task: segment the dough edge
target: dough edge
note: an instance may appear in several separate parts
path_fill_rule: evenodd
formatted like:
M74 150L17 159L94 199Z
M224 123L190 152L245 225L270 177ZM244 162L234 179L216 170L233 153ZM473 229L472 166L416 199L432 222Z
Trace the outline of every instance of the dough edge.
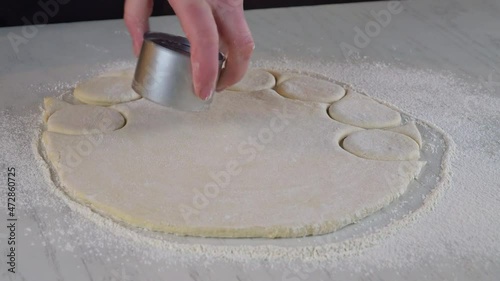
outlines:
M295 238L332 233L348 225L353 224L373 214L383 208L406 192L412 178L410 178L408 184L404 185L397 193L387 194L375 207L367 208L351 217L346 217L342 220L324 221L319 224L312 224L301 226L289 226L285 225L269 227L226 228L214 227L195 227L168 225L161 225L138 218L104 204L100 204L86 199L84 195L68 188L61 184L59 176L52 163L45 159L50 159L45 150L44 145L40 138L40 145L43 149L41 155L44 160L49 166L52 180L55 186L60 188L69 198L87 207L91 210L128 228L132 228L137 227L156 232L163 232L174 235L196 237L221 238ZM413 164L414 172L414 177L417 177L425 163L424 161L405 161Z

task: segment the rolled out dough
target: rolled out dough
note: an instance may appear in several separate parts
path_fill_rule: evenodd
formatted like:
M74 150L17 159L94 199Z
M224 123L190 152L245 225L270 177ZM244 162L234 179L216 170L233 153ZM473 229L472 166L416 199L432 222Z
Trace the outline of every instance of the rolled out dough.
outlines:
M41 141L61 188L71 197L103 215L136 227L183 235L219 237L297 237L331 232L365 217L387 205L405 191L424 163L418 160L388 161L365 159L352 154L340 146L341 140L364 129L343 123L329 117L327 113L328 104L284 98L272 89L250 92L223 92L216 95L210 110L201 112L184 112L166 108L143 99L117 104L110 107L125 116L126 124L122 128L97 135L72 135L44 131ZM397 112L380 116L378 125L400 125L395 118ZM363 112L376 117L381 107L374 102L367 102ZM375 151L384 150L375 143L369 149ZM107 87L95 87L96 92L107 91ZM358 116L349 116L354 120L363 120ZM357 108L351 114L361 114ZM95 83L100 85L99 77Z

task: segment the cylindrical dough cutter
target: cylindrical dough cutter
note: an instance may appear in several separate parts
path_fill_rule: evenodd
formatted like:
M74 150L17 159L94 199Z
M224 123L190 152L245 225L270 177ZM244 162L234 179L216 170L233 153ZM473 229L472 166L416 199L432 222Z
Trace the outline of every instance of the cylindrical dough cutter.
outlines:
M185 111L199 111L207 109L212 100L212 96L208 100L203 100L196 96L193 85L190 56L190 44L187 38L164 33L153 32L149 32L144 35L144 40L136 68L132 87L139 95L156 103L166 106ZM222 69L224 64L225 58L223 54L219 52L219 74Z

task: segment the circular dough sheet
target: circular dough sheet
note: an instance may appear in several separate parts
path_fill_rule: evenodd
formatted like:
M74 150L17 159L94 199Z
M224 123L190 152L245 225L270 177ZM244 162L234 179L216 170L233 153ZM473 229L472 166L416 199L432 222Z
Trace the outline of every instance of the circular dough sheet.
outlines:
M387 205L405 191L424 163L419 161L383 161L360 158L343 149L340 145L341 140L362 129L334 120L327 115L327 104L308 102L284 98L271 89L255 92L224 92L216 95L210 110L201 112L184 112L166 108L143 99L111 106L125 116L127 124L119 130L92 136L67 135L45 131L42 136L42 144L61 186L69 196L106 216L133 226L182 235L220 237L297 237L331 232L361 219Z

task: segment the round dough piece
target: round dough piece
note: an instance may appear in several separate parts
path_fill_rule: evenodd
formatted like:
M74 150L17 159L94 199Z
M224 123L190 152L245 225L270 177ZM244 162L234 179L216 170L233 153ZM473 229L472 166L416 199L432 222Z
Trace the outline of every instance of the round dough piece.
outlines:
M399 133L388 131L374 129L376 130L365 130L356 132L346 137L343 142L343 148L348 151L359 157L376 160L397 161L414 160L418 160L420 156L419 146L414 140L407 136Z
M249 92L258 91L266 89L271 89L275 86L276 82L275 78L272 74L267 71L260 69L250 69L241 80L236 84L228 88L228 90L235 91L240 91Z
M122 128L125 123L125 118L116 110L109 108L99 106L85 105L69 105L57 111L50 116L47 122L47 131L70 135L83 135L104 133L113 131Z
M77 85L73 93L77 99L87 104L100 105L111 105L124 102L136 100L141 98L131 87L132 83L132 79L129 75L123 74L124 75L112 76L100 76L86 81Z
M276 91L281 95L288 98L306 101L329 103L337 101L345 95L345 89L341 86L331 82L308 76L294 76L281 83L276 87Z
M328 110L329 115L336 120L343 123L367 129L393 127L401 124L401 118L400 113L366 96L350 90L343 99L331 105Z

